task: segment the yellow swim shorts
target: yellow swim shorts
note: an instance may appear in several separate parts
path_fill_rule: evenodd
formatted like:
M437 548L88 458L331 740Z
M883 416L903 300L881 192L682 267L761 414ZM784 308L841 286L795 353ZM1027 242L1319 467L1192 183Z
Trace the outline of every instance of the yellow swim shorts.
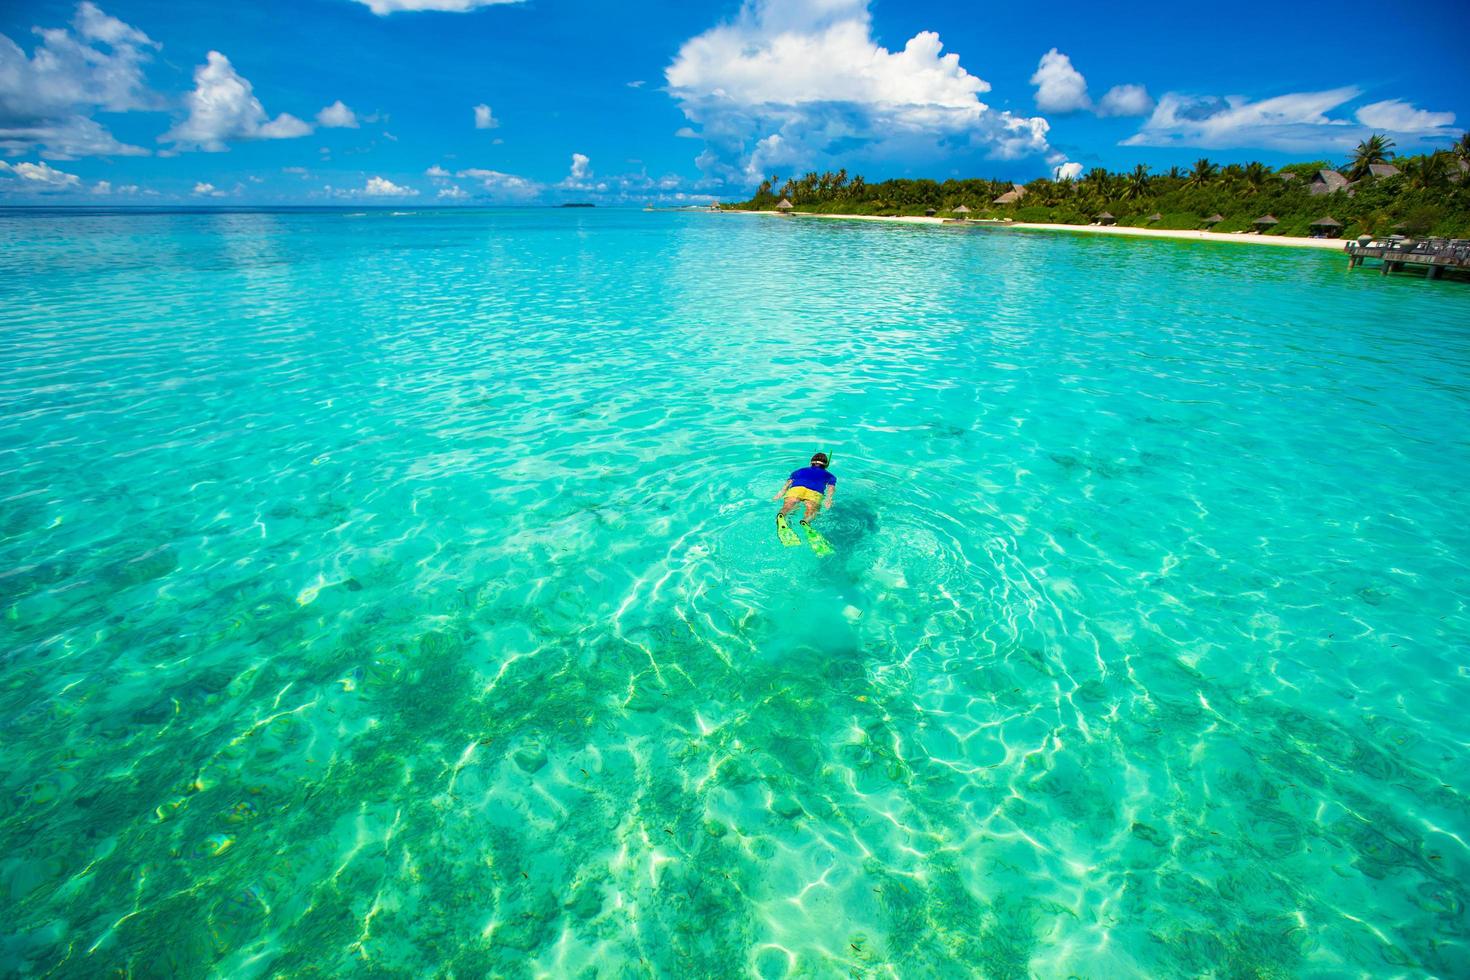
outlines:
M795 500L820 503L823 499L823 495L816 491L802 487L790 487L785 494L785 499L790 500Z

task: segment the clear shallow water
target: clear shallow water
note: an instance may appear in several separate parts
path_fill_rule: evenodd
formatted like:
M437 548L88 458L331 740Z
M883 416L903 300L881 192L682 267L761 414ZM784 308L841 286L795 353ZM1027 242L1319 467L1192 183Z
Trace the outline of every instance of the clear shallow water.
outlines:
M346 972L628 976L1457 974L1468 960L1470 565L1470 289L1352 272L1332 253L709 215L534 212L0 216L0 971L63 976ZM816 447L834 451L838 506L821 520L838 554L825 560L774 541L771 494Z

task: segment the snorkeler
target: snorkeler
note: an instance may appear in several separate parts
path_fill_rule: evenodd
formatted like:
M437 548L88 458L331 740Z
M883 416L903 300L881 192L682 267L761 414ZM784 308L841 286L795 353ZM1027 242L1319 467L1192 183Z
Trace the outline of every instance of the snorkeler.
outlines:
M821 554L830 553L825 539L812 528L810 522L817 514L819 505L827 509L831 508L835 492L836 478L828 470L830 459L826 453L818 452L813 455L809 466L794 471L774 499L781 499L784 495L785 501L776 519L779 539L788 547L801 543L787 521L787 516L799 505L805 505L805 515L799 523L807 532L814 550Z

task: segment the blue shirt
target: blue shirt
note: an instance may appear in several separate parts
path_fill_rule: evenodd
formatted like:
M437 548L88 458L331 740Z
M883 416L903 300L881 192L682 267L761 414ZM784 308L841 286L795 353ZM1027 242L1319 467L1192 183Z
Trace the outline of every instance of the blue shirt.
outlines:
M790 477L790 481L793 487L800 487L823 494L828 486L836 486L836 478L823 467L809 466L793 472Z

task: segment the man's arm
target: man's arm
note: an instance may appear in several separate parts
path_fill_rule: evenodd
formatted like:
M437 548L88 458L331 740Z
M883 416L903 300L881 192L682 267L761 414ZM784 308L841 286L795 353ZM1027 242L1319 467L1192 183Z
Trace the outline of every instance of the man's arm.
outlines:
M824 504L824 509L830 510L832 505L835 494L835 483L828 485Z
M772 500L778 500L782 498L786 492L786 491L790 489L792 485L792 481L788 479L782 489L775 496Z

